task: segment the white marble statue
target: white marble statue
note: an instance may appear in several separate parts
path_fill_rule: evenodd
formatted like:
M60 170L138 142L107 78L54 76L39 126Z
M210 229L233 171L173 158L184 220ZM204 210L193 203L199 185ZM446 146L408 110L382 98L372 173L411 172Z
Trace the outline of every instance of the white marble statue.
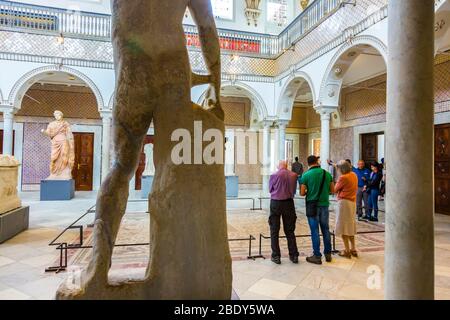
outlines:
M235 175L234 168L234 139L231 139L231 137L227 137L226 139L225 148L225 176L233 176Z
M63 113L57 110L53 113L56 120L49 124L46 130L41 130L42 133L51 138L51 152L50 175L46 180L68 180L72 179L72 170L74 163L75 155L73 135L69 123L63 119Z
M17 189L18 179L18 169L20 164L13 156L5 155L0 155L0 215L2 214L21 207L21 201L18 195Z
M144 151L146 159L145 162L145 169L143 173L143 176L154 176L155 172L155 168L153 160L153 144L151 143L144 145Z

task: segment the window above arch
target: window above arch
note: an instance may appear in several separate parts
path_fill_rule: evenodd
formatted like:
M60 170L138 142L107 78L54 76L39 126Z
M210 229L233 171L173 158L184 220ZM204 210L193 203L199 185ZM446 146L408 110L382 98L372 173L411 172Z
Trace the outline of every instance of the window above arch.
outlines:
M234 18L234 0L211 0L212 7L214 16L219 19L228 20L233 20Z
M287 18L288 4L288 0L267 0L267 21L271 23L275 24L279 26L283 26L287 24L288 16Z

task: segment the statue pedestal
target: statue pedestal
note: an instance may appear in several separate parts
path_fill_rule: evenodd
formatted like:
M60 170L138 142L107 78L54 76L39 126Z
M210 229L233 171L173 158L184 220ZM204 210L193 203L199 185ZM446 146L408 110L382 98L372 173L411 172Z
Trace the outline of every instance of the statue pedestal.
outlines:
M141 198L144 199L148 199L149 195L152 190L152 188L154 176L142 176L141 191Z
M29 208L28 206L22 207L12 210L0 215L0 244L10 239L21 232L28 229L29 223Z
M238 197L239 189L239 180L238 176L226 176L226 197L232 197L236 198Z
M42 180L40 188L40 201L59 201L70 200L74 198L75 190L75 182L72 178L71 180Z

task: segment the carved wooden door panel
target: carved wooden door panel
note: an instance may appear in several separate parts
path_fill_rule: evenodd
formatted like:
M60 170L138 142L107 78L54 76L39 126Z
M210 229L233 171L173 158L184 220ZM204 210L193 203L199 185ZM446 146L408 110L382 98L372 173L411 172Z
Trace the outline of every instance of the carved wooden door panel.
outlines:
M375 134L370 133L372 134L366 134L362 135L361 146L362 146L361 151L361 158L365 161L367 166L369 167L371 162L377 161L378 155L378 133L373 133Z
M77 191L93 191L93 161L94 139L94 133L74 133L75 155L75 160L74 167L72 173L73 178L75 181L75 187Z
M435 212L450 215L450 124L445 124L447 125L436 126L435 133Z
M153 144L154 139L152 135L147 135L144 140L144 142L142 146L141 153L139 160L139 163L136 171L135 178L135 190L141 190L142 186L142 175L145 169L145 165L146 161L145 157L144 148L145 145L151 143Z

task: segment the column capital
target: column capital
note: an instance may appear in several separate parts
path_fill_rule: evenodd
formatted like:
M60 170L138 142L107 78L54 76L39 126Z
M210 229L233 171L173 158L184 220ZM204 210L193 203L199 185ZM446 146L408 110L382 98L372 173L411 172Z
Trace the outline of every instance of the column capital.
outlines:
M112 118L112 111L110 110L102 110L101 112L100 110L100 115L103 121L107 120L111 120Z
M264 118L261 122L264 128L265 127L269 127L273 126L274 123L277 119L273 117L268 117Z
M289 124L290 120L288 120L282 119L284 120L278 119L280 120L276 120L276 125L280 128L281 128L285 129L288 124Z
M3 113L3 116L4 118L9 116L11 117L18 111L17 109L10 105L0 105L0 113Z
M337 112L339 107L337 106L315 105L314 108L315 111L322 116L325 116L326 118L330 118L331 113L336 112Z

